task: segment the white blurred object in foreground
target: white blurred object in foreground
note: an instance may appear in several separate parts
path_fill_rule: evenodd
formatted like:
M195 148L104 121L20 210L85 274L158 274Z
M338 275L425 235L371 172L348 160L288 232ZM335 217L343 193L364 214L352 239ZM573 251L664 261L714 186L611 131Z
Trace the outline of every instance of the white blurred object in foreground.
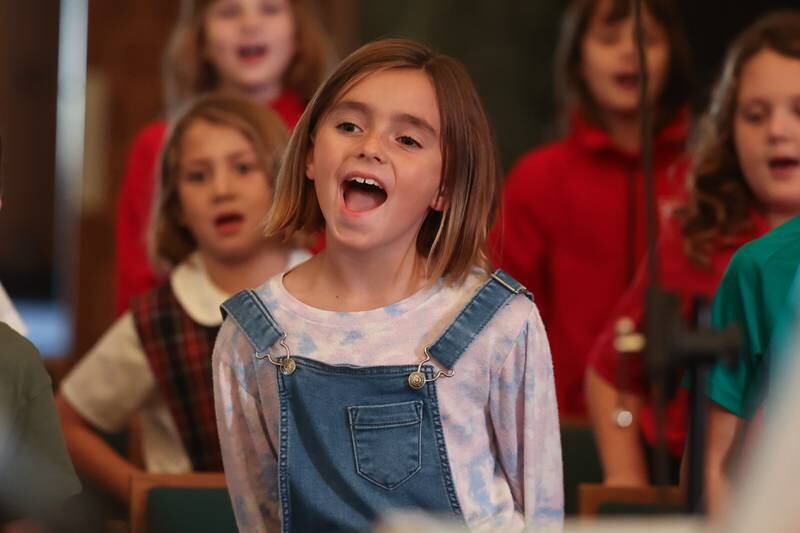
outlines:
M0 285L0 322L4 322L20 334L26 337L27 333L27 329L16 309L13 305L1 283Z
M790 307L780 321L774 336L776 347L770 361L775 368L770 368L770 389L765 408L764 423L754 444L750 460L742 469L739 477L740 483L731 506L731 510L724 523L723 531L738 532L768 531L777 533L800 531L800 497L797 492L800 487L800 378L800 278L796 278L790 299Z
M600 517L584 520L579 519L567 520L563 529L563 533L637 533L641 532L654 533L700 533L708 530L704 521L687 516L685 517L653 518L639 517L622 517L606 518ZM389 516L375 529L374 533L470 533L494 530L490 529L483 530L479 527L470 530L460 524L414 512L408 513L396 513ZM536 529L536 533L544 530Z

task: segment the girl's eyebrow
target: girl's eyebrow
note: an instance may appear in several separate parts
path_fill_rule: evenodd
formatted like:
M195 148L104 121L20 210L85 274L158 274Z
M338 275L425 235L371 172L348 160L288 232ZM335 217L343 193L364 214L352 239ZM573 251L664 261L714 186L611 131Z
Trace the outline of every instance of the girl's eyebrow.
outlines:
M254 157L256 152L253 150L241 150L227 155L225 159L232 160L237 160L235 159Z
M393 120L399 122L404 122L426 131L426 132L435 137L439 134L434 127L422 118L412 114L406 113L401 113L393 115Z
M352 100L341 100L333 106L333 107L330 111L331 113L342 110L347 111L352 111L364 114L369 114L370 112L369 106L364 103Z
M392 121L396 122L405 123L423 130L435 137L439 134L436 129L426 120L418 116L408 113L396 113L391 116ZM370 116L372 112L371 108L365 103L353 100L342 100L332 107L331 112L342 110L350 110L365 115Z
M197 156L199 157L187 158L179 162L179 167L196 166L201 165L206 166L210 165L210 158L205 157L201 156Z

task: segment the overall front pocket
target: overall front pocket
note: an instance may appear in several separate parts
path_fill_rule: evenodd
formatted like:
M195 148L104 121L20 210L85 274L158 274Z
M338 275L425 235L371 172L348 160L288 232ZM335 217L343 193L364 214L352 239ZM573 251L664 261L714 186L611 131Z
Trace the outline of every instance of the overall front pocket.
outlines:
M348 406L348 413L356 467L358 474L373 483L387 490L393 490L405 482L421 469L421 440L423 401L413 401L380 405Z

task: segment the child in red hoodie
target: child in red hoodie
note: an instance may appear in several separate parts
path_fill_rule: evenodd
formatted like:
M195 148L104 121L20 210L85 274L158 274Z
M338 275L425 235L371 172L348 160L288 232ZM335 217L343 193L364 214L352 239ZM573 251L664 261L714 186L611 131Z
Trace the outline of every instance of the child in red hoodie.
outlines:
M743 352L751 354L734 371L720 364L715 372L719 375L747 375L747 369L762 370L751 362L766 357L760 350L769 343L776 313L760 313L773 302L782 303L797 265L792 260L783 277L772 271L769 287L752 281L758 266L778 258L767 251L777 246L764 239L739 247L800 214L800 121L796 101L800 88L800 11L769 14L743 32L730 48L719 81L696 140L690 201L685 210L665 224L660 244L660 279L666 288L679 294L686 313L696 295L710 299L717 291L711 317L715 327L731 322L738 323L746 340ZM605 472L606 484L639 485L648 483L646 451L656 441L652 407L643 395L645 379L641 371L641 358L634 356L624 365L613 348L613 322L609 324L591 354L587 382L587 395ZM735 409L729 395L720 400L722 377L708 396L714 401L709 418L709 447L708 466L715 471L715 486L721 485L720 475L737 426L753 413ZM686 431L687 390L681 388L665 414L667 446L675 467L682 452ZM626 315L638 322L642 317L646 269L644 264L633 287L628 291L611 317ZM618 427L613 413L621 408L633 414L630 427ZM707 500L713 509L724 489L712 489ZM774 239L789 227L769 233ZM742 386L741 390L756 390L758 386ZM771 289L777 298L762 296ZM750 288L756 297L743 296Z
M584 417L583 377L588 353L617 301L633 280L635 269L645 250L644 197L640 155L639 69L634 41L633 14L629 2L618 0L575 0L563 19L559 48L558 95L563 98L562 113L570 123L566 137L525 154L513 168L505 184L503 215L493 234L495 260L533 292L551 339L560 414ZM654 157L657 201L661 211L671 210L685 195L685 140L687 132L688 64L686 44L677 16L668 0L645 1L643 15L649 81L649 99L655 107Z
M203 93L219 90L245 96L269 105L289 128L293 128L314 92L325 76L331 56L328 40L309 0L281 0L270 2L266 9L256 0L183 0L180 17L173 31L164 62L165 93L169 110L173 112L189 99ZM115 274L116 310L119 315L127 310L132 297L156 286L158 280L146 253L145 236L150 220L156 180L156 163L165 138L167 123L162 120L146 125L134 140L119 194L116 225L116 259Z

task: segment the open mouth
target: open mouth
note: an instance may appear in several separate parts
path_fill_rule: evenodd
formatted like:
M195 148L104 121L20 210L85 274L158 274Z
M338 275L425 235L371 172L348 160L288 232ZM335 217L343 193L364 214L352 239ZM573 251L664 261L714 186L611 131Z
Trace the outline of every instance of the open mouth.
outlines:
M774 157L769 159L768 163L771 170L776 171L792 171L800 166L800 159L796 158L780 156L778 157Z
M620 86L624 88L638 88L640 81L640 77L638 73L625 73L621 74L614 75L615 82Z
M240 59L248 61L256 60L261 58L265 56L267 52L267 47L264 45L249 45L238 47L237 52Z
M375 179L358 176L354 176L343 182L343 191L344 203L348 210L356 212L365 212L376 208L383 204L387 198L387 193Z
M244 220L244 215L237 213L225 213L215 217L214 222L215 227L221 230L232 230L238 228Z

